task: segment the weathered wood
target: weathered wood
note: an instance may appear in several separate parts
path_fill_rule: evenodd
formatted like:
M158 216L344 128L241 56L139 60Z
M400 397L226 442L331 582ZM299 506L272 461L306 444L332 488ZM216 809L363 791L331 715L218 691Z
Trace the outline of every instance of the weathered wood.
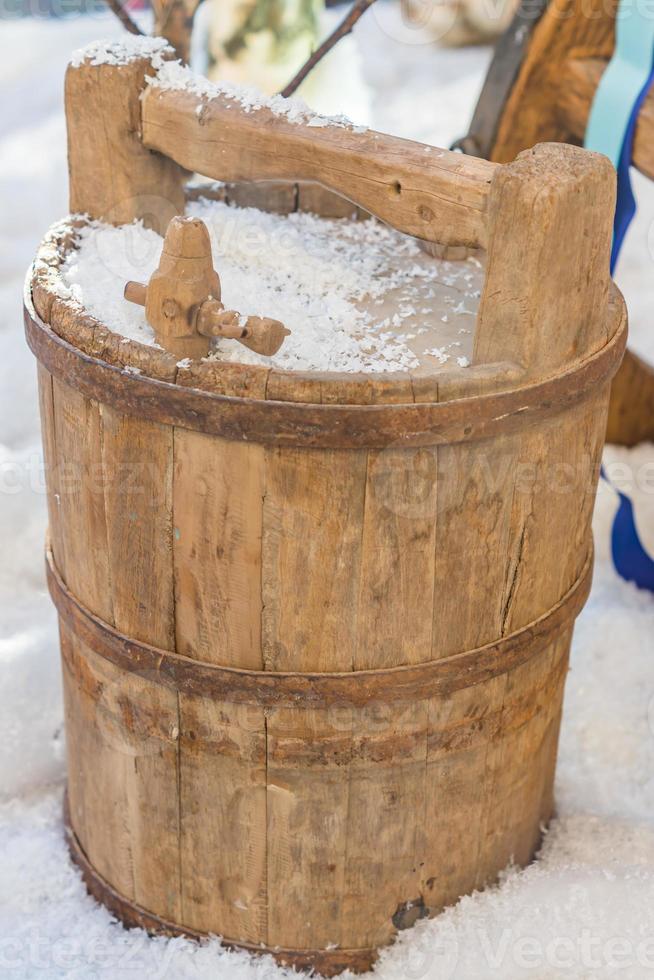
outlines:
M517 77L503 108L490 158L501 163L510 162L522 151L544 140L569 142L571 134L560 113L558 100L566 64L571 57L607 59L612 53L614 41L614 25L617 0L552 0L534 29Z
M565 145L543 144L521 154L515 162L500 169L493 182L489 215L491 226L486 280L479 311L473 358L480 362L515 360L524 367L527 377L542 377L556 372L584 351L586 356L605 347L608 340L607 322L601 312L606 309L610 285L609 266L612 221L615 205L615 173L607 158ZM580 265L586 272L579 276Z
M259 353L270 356L277 352L289 332L279 321L259 316L242 317L237 311L227 311L221 301L221 286L219 277L214 268L209 233L201 219L179 216L172 219L167 227L159 264L147 285L131 281L124 285L124 299L145 307L146 320L152 326L157 344L178 358L201 359L209 354L211 337L235 339Z
M558 116L569 135L570 140L583 141L592 102L599 83L607 63L597 58L583 59L571 56L563 65L557 95ZM640 110L635 129L632 159L634 166L650 179L654 179L654 96L650 91Z
M262 518L264 490L264 456L262 447L215 439L207 435L180 429L175 433L174 510L174 556L176 608L176 649L180 654L213 663L256 670L263 668L261 629L262 608L261 557Z
M611 398L606 439L610 442L628 446L632 446L642 442L654 441L654 367L645 362L631 351L627 350L621 367L614 379L611 391Z
M491 120L480 117L477 121L487 157L500 163L512 160L516 154L542 140L582 143L593 98L605 67L613 52L617 2L604 3L600 0L552 0L528 37L517 78L504 78L504 96L495 107L495 118ZM654 370L629 351L613 383L607 434L608 441L629 445L654 438ZM634 137L633 163L644 175L654 178L654 105L650 94L640 110ZM491 69L491 73L499 71L499 65Z
M147 356L128 342L119 355L106 328L54 292L58 255L48 257L35 278L42 321L26 299L27 340L41 362L43 420L53 502L62 489L61 459L71 459L80 475L71 498L52 508L56 562L50 554L47 579L60 616L69 732L70 844L91 890L126 922L196 937L215 932L235 944L332 975L347 967L364 970L397 932L495 878L510 859L527 863L551 814L554 763L571 626L588 593L591 572L590 513L601 449L609 382L624 349L624 306L607 281L611 193L605 165L580 151L543 147L501 171L453 161L417 163L417 149L341 129L325 132L234 110L232 124L221 101L190 118L188 95L147 94L144 120L182 104L177 155L270 177L290 166L322 179L410 229L428 193L435 211L421 219L452 243L489 240L489 268L477 333L478 366L428 377L313 375L221 364L178 366L153 355L152 374L138 372ZM114 473L146 455L153 464L137 485L119 495ZM388 181L399 171L417 180L391 197ZM240 164L234 147L245 137L254 151ZM174 110L159 132L172 141ZM289 192L276 185L275 205Z
M356 592L360 575L360 550L366 476L367 454L363 452L270 449L266 457L262 552L262 641L264 662L267 670L312 672L352 670L357 622ZM320 578L312 570L319 566L323 568Z
M68 133L69 199L70 211L118 225L139 219L163 235L170 219L184 210L183 170L169 159L144 147L140 137L140 98L146 86L146 77L154 75L150 58L132 58L122 65L94 64L89 59L78 66L71 65L67 68L65 90ZM173 57L173 52L163 52L163 57Z
M389 447L385 451L368 453L363 512L360 518L361 533L361 566L357 602L358 609L356 638L352 648L354 669L362 670L370 668L428 661L432 659L432 611L434 599L434 561L437 548L436 517L439 489L437 448L401 448Z
M173 433L169 427L128 416L104 405L101 410L103 490L114 624L119 630L137 639L143 639L169 650L175 649L175 610L172 569L170 560L173 542L172 525L172 491Z
M180 695L180 770L179 805L181 817L180 866L183 914L177 921L205 933L212 931L218 921L225 935L241 942L267 942L268 899L266 865L268 841L267 832L267 739L264 709L249 705L227 705L206 697Z
M587 392L614 374L622 358L626 339L626 322L622 300L615 294L606 330L612 339L595 354L545 381L492 393L487 365L482 367L484 394L466 399L462 384L452 390L452 401L392 404L316 404L218 395L200 388L167 383L116 368L71 346L25 308L26 337L31 350L54 378L67 378L80 392L137 417L227 438L290 448L358 449L363 448L383 449L402 441L416 447L479 440L521 429L528 416L531 423L561 413L584 398ZM501 362L496 369L504 384L507 379L506 364ZM473 386L478 379L473 367L467 377Z
M257 671L214 665L179 655L127 637L104 622L80 604L65 586L50 554L47 566L50 593L62 619L88 648L127 672L136 671L163 685L187 694L209 697L215 700L266 708L293 707L299 703L322 709L360 707L375 703L382 706L424 697L448 696L461 688L481 684L516 667L542 651L552 636L579 613L588 596L591 573L591 556L586 550L586 561L578 580L555 607L522 629L478 648L422 664L376 670L309 673Z
M218 95L207 101L191 93L150 86L142 99L143 143L186 168L217 180L293 180L314 181L335 191L400 230L423 239L455 245L483 246L486 242L485 208L494 166L447 151L372 132L357 132L348 127L310 126L292 122L264 107L247 113L237 102Z

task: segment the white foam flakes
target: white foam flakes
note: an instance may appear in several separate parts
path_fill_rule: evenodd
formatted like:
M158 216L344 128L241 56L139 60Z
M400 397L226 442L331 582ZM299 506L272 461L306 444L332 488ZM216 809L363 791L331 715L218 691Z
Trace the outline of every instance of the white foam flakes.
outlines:
M346 128L358 133L367 132L367 127L356 126L344 115L323 116L315 112L299 97L285 98L280 95L268 97L253 86L246 86L226 81L212 82L202 76L196 74L178 61L161 61L156 75L147 79L149 85L161 89L187 92L209 101L219 98L226 99L238 104L247 114L264 108L278 116L285 117L287 121L312 127L335 127ZM200 117L202 106L195 110Z
M449 358L449 345L437 355L423 348L438 338L439 321L427 328L417 306L400 297L423 291L428 283L463 282L468 268L463 262L457 274L451 264L425 256L413 240L375 221L327 220L308 213L271 214L252 208L236 208L221 202L202 200L190 204L189 213L205 220L211 239L214 264L220 275L223 304L243 316L266 316L282 321L291 332L277 354L269 359L232 340L216 340L211 359L272 366L285 370L357 372L409 371L419 368L423 353L432 354L443 364ZM122 336L152 346L155 338L141 307L125 301L122 293L127 279L147 283L159 260L162 238L137 223L116 228L95 222L80 230L77 249L70 253L62 269L63 288L92 315Z
M128 64L132 60L148 58L155 69L160 71L167 62L164 61L164 53L173 54L173 50L164 38L147 36L133 35L127 33L118 40L100 40L89 44L73 52L70 63L74 67L79 67L86 62L94 66L104 65L119 66Z

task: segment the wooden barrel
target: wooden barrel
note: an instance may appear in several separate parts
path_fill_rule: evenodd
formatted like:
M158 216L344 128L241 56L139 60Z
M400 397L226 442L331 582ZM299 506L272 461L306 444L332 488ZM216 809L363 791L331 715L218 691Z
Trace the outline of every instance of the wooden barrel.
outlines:
M563 690L573 623L588 594L592 562L590 525L611 384L625 346L623 302L608 280L612 201L609 164L578 149L546 147L506 168L492 170L486 220L474 215L442 240L449 244L490 243L472 367L429 376L304 374L222 362L181 362L164 351L119 338L67 297L58 270L75 237L71 224L55 229L39 251L26 297L26 338L37 359L50 509L49 586L60 616L68 759L68 831L71 851L93 893L127 923L189 936L221 935L225 942L328 974L369 968L377 950L401 930L492 881L511 860L522 866L532 858L554 807L552 791ZM272 194L279 210L280 184L275 191L241 190L241 204ZM462 178L460 202L478 199ZM288 199L297 205L306 191L294 185Z

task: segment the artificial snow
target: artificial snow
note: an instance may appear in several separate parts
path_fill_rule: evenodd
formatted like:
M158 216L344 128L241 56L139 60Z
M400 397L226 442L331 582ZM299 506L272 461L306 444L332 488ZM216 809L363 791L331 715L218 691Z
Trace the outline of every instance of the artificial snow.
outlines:
M267 316L282 321L291 332L276 355L267 358L232 340L215 341L213 359L272 365L280 369L356 372L430 371L456 353L459 368L470 364L453 332L462 323L473 324L478 300L479 266L476 261L449 262L426 255L412 239L376 221L327 220L308 213L270 214L254 208L237 208L218 201L199 200L190 205L189 214L202 218L210 233L214 264L220 274L223 304L245 316ZM138 222L117 228L96 222L78 232L78 246L63 264L61 290L116 333L145 344L154 344L154 335L142 309L122 298L126 280L147 282L158 263L162 245L161 237ZM444 303L451 311L447 318L435 314ZM471 353L472 328L465 343ZM439 347L428 347L436 339Z
M0 977L5 980L286 980L297 976L270 961L224 950L217 939L202 947L181 939L150 938L141 930L126 931L88 895L67 853L60 816L64 774L61 691L56 619L43 578L42 545L46 519L34 360L24 341L20 308L24 273L48 224L67 211L65 148L62 102L63 75L70 50L102 34L124 35L108 14L84 19L3 21L1 66L7 96L0 119L0 328L4 348L0 366L0 538L4 544L0 575L0 794ZM441 916L401 933L395 946L384 952L371 978L383 980L648 980L654 971L654 597L618 579L608 559L610 521L616 505L614 492L602 485L594 517L597 557L592 594L577 623L567 686L557 778L558 813L536 861L524 871L509 869L498 887L464 898ZM356 28L375 95L374 126L445 147L464 130L489 57L486 50L442 51L427 42L395 6L378 0ZM645 232L654 216L654 187L644 181L638 185L641 222L629 236L619 272L621 285L627 277L633 340L654 338L651 317L652 269ZM634 495L640 532L654 552L654 446L629 451L608 448L604 457L613 481Z
M115 39L95 41L73 52L70 60L73 67L79 67L85 63L95 66L103 65L118 66L126 65L131 61L144 58L149 59L153 68L162 69L166 63L163 58L164 53L173 55L173 49L164 38L134 35L125 32L120 39Z
M267 96L254 87L226 81L214 82L193 72L186 66L177 61L167 61L160 64L156 75L146 79L149 85L156 88L190 93L208 101L218 98L230 100L236 103L246 112L254 112L258 110L265 109L280 117L284 117L288 122L307 125L311 127L330 127L346 128L358 133L366 132L366 127L355 126L350 119L343 115L335 115L327 116L316 113L299 97L285 98L281 95ZM197 110L200 117L202 106Z

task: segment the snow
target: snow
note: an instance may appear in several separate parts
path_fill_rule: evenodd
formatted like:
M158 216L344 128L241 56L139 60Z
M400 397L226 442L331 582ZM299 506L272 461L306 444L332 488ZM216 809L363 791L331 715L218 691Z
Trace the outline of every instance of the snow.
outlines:
M208 101L218 98L230 100L237 103L247 112L254 112L261 109L266 109L276 115L285 117L290 123L300 123L315 127L326 127L330 126L350 129L359 133L365 132L367 127L355 126L350 119L343 115L324 116L316 113L300 97L284 98L280 95L268 97L254 87L225 81L213 82L194 73L187 67L178 62L170 61L160 65L156 75L148 79L148 84L155 88L191 93Z
M425 255L413 240L375 221L327 220L308 213L269 214L253 208L236 208L219 201L201 200L190 205L189 213L204 220L209 230L214 264L219 272L224 306L245 316L268 316L282 321L291 332L275 357L264 357L233 341L217 341L213 358L270 365L285 370L356 371L382 372L410 370L449 360L448 350L461 348L461 341L451 339L455 325L472 322L477 304L480 273L477 261L448 262ZM116 333L146 344L154 344L154 335L142 308L123 300L123 286L128 279L147 283L158 263L163 239L137 222L118 228L95 223L79 231L79 248L71 252L56 286L58 294L69 296ZM452 312L446 328L435 311L445 304ZM469 358L459 355L458 367L468 366ZM428 349L427 342L442 341L441 348ZM472 309L464 309L464 298Z
M41 564L45 511L34 363L22 337L20 301L24 271L47 225L66 212L65 143L61 101L63 73L69 51L103 34L121 35L108 16L83 20L3 22L0 73L7 94L0 119L0 328L4 345L0 366L0 538L4 544L0 575L0 790L4 801L0 807L0 977L9 980L289 980L294 974L271 963L222 949L217 939L202 947L180 940L150 939L141 931L125 931L89 897L67 856L60 815L63 780L62 715L55 617L45 591ZM597 562L592 597L578 620L568 681L557 780L558 814L537 861L525 871L508 870L500 886L464 899L435 920L419 922L382 955L374 980L609 980L645 980L654 973L654 599L616 578L608 560L608 528L616 504L612 490L601 488L596 513ZM374 93L375 126L443 145L462 131L487 61L486 51L440 51L428 45L395 42L387 10L381 28L373 8L359 33ZM642 535L654 546L653 446L632 451L608 449L605 457L613 479L634 493ZM639 336L648 330L652 276L644 231L649 227L654 199L650 185L649 194L621 265Z
M73 66L78 67L87 62L94 66L105 65L116 66L127 65L130 61L144 58L149 59L154 69L161 69L165 63L163 57L164 53L172 54L173 50L164 38L134 35L126 33L119 39L106 39L93 42L73 52L71 62Z

